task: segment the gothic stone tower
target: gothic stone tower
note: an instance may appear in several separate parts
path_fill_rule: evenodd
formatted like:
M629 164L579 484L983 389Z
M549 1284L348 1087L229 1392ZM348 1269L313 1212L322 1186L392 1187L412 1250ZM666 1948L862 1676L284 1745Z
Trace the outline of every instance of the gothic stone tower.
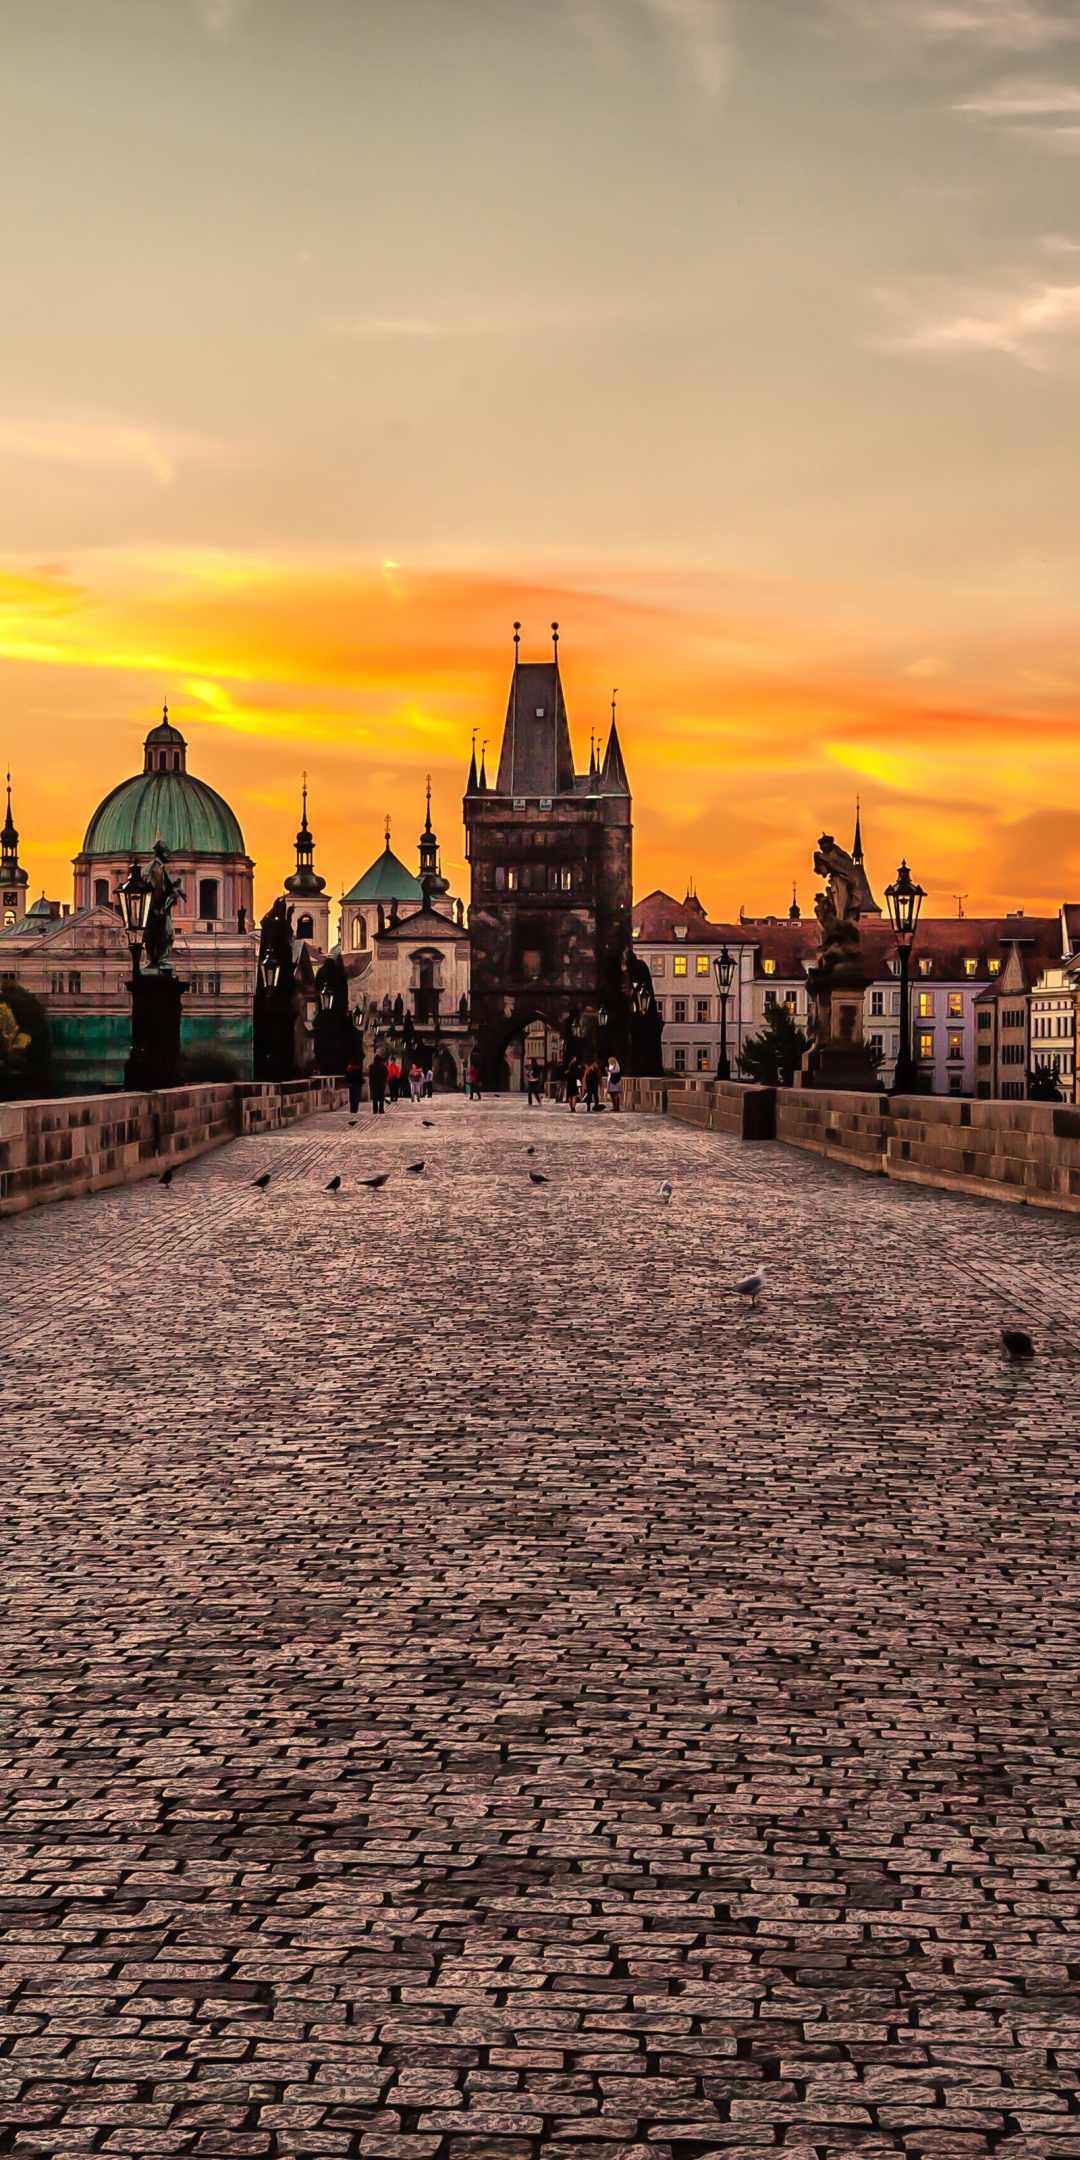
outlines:
M542 1018L554 1031L565 1034L585 1008L607 1007L616 1039L624 1002L625 958L631 948L631 797L613 715L603 764L591 755L589 773L576 775L558 664L557 624L551 661L521 664L515 624L515 659L497 778L489 788L484 761L478 778L473 756L463 808L470 873L471 1015L479 1069L488 1086L498 1085L507 1044L531 1022Z

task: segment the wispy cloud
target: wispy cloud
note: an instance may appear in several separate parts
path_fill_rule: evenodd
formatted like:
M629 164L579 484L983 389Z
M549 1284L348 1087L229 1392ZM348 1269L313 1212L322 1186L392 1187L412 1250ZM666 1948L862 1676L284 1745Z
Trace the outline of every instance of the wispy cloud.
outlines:
M0 422L0 455L4 454L75 465L136 469L148 472L164 486L172 482L176 473L175 455L161 439L147 431L117 424L57 421Z
M723 0L635 0L639 21L643 14L668 42L697 91L712 103L719 97L729 70L729 49ZM565 13L599 53L612 60L619 52L629 14L625 0L562 0Z
M1067 155L1080 149L1080 88L1073 83L1017 79L954 101L952 110L996 129L1011 141L1019 141L1043 151Z
M1002 50L1039 52L1075 38L1080 32L1075 13L1042 4L1042 0L833 0L834 8L845 20L857 22L862 28L877 33L914 35L939 43L956 42Z
M998 352L1034 369L1047 370L1073 362L1080 347L1080 283L1036 281L995 289L960 284L949 280L921 279L877 296L896 327L872 342L888 349L942 355L977 352Z
M728 73L729 53L722 14L715 0L641 0L647 12L660 27L671 35L698 87L708 99L715 100L721 92Z
M212 38L228 39L253 4L253 0L196 0L197 12L203 27Z

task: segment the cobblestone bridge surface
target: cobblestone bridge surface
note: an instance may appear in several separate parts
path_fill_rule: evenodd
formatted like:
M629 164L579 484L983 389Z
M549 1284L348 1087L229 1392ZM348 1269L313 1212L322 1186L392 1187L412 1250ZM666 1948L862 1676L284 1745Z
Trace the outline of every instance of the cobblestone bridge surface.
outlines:
M777 1147L746 1148L658 1120L443 1101L237 1143L176 1176L5 1222L3 1674L8 1715L2 1829L4 1943L0 2151L24 2154L370 2155L382 2160L697 2160L698 2155L1080 2155L1076 1322L1080 1226L1073 1220L871 1182ZM761 1259L772 1269L763 1305L744 1312L723 1286ZM1026 1321L1040 1349L1029 1368L1004 1362L997 1329ZM378 1195L358 1178L393 1171Z

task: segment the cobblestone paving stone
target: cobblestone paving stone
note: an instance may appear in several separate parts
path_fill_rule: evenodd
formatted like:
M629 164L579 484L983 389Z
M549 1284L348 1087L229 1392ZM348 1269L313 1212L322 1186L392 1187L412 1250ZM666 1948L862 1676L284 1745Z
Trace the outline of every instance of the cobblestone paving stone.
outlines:
M5 1222L3 1956L0 2151L25 2155L363 2155L375 2160L727 2160L1080 2155L1076 1321L1080 1226L1071 1219L879 1183L773 1146L749 1148L659 1120L437 1100L430 1132L410 1106L234 1144L177 1176ZM1004 1363L996 1331L1010 1317L1032 1325L1041 1354L1027 1369ZM760 1309L743 1311L721 1286L763 1259L773 1272ZM424 1154L428 1170L372 1196L354 1181ZM527 1184L527 1141L551 1183Z

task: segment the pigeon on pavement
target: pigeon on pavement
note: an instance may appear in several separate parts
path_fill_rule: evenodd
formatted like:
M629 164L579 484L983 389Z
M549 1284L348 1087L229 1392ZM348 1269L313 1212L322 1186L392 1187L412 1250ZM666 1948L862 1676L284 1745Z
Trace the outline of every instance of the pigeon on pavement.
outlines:
M350 1129L354 1128L357 1123L357 1118L349 1118L349 1125Z
M434 1125L434 1121L432 1120L423 1119L422 1124L425 1129L433 1129Z
M380 1190L388 1181L390 1173L382 1173L370 1178L359 1182L364 1186L373 1190Z
M169 1165L159 1179L159 1183L166 1187L171 1186L174 1174L173 1167Z
M765 1266L761 1266L756 1271L732 1286L735 1293L748 1298L752 1307L756 1306L757 1299L765 1285L767 1270Z
M661 1185L659 1192L659 1197L664 1204L670 1203L673 1193L673 1187L670 1181L664 1180Z
M253 1182L254 1188L265 1191L270 1181L271 1173L265 1172Z
M1031 1359L1034 1355L1034 1345L1032 1337L1024 1330L1009 1327L1001 1329L1001 1340L1006 1351L1011 1359Z
M550 1181L547 1177L541 1173L531 1170L530 1169L529 1174L530 1183L535 1186L545 1184Z
M528 1156L534 1155L536 1151L534 1145L530 1145L526 1147L525 1151Z
M406 1174L415 1176L421 1174L425 1168L424 1160L422 1160L406 1167Z
M326 1187L327 1191L336 1195L340 1188L342 1181L340 1175L335 1175L328 1183Z

